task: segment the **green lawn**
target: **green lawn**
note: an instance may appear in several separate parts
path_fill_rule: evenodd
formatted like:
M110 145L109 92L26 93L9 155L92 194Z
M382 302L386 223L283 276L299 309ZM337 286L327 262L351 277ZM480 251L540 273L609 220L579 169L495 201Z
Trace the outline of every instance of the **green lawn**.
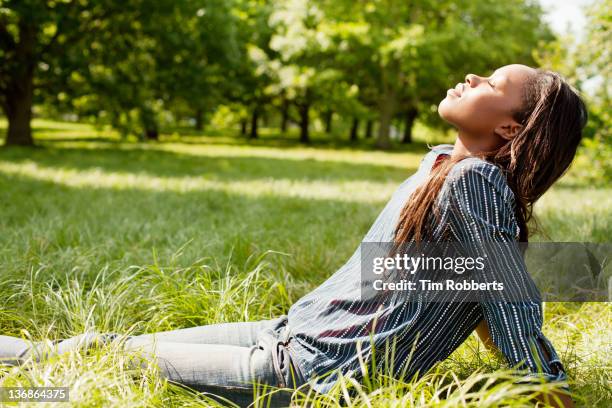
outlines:
M414 171L427 148L422 142L398 151L382 152L336 142L334 149L319 142L304 148L287 139L268 138L251 144L230 136L166 136L161 143L123 143L107 132L100 133L85 125L40 121L35 123L40 147L0 149L0 334L56 338L74 335L88 329L126 333L140 333L219 322L270 318L286 312L292 303L331 274L350 255L396 186ZM206 398L163 382L152 367L133 376L121 354L109 349L86 356L76 353L25 369L0 368L4 384L69 385L74 406L108 405L119 406L208 405ZM468 341L429 376L409 384L378 377L365 387L347 383L355 406L414 405L427 401L433 406L486 406L529 405L518 393L530 393L538 388L511 386L499 358L486 352L475 338ZM551 304L546 304L545 332L556 346L571 376L571 385L581 406L611 406L610 369L612 318L610 304ZM606 242L612 234L612 187L586 185L571 172L540 201L536 211L543 229L539 240ZM343 392L340 386L336 393L313 402L321 406L335 406Z

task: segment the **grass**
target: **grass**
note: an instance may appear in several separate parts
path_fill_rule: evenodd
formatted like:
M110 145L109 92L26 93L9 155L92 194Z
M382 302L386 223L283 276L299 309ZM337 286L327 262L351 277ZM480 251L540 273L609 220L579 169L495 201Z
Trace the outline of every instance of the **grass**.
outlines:
M32 149L14 148L0 151L0 333L37 338L63 338L91 329L106 332L141 333L220 322L271 318L286 312L293 302L320 283L349 257L395 187L415 170L426 149L424 143L388 152L368 150L367 143L353 146L338 141L331 147L319 142L308 148L287 139L276 140L264 132L263 140L252 143L227 135L179 137L169 134L159 143L123 143L111 133L97 131L86 125L37 120L34 128L41 147ZM530 406L529 397L549 385L513 386L498 356L490 354L472 337L447 360L419 381L400 381L373 374L361 385L346 379L327 397L294 394L296 404L331 407L341 403L350 406ZM2 384L70 385L73 406L207 406L215 403L206 397L163 381L153 367L135 372L126 363L126 356L109 347L89 355L74 353L23 368L0 368ZM568 371L576 400L580 406L611 406L610 371L612 324L610 303L547 303L545 313L544 333L553 341ZM543 197L536 210L544 231L539 240L607 242L612 234L612 187L587 185L571 172Z

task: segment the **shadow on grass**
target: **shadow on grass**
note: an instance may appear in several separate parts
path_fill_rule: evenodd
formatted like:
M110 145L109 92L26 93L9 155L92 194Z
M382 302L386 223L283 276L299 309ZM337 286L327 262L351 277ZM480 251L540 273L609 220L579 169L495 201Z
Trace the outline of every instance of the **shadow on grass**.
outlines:
M296 148L303 148L307 147L314 148L356 151L383 151L388 154L412 152L420 153L428 150L427 144L423 142L413 142L409 144L400 144L396 143L392 144L390 148L384 149L376 148L374 139L362 139L356 142L340 139L318 138L314 138L307 144L301 143L296 138L289 136L275 135L273 136L267 136L256 139L249 139L245 137L209 136L191 136L181 137L174 140L187 144L221 144L244 145L262 147L275 147L287 149ZM161 140L173 140L172 136Z
M388 149L381 149L375 146L376 142L376 137L366 138L362 137L355 141L350 141L347 135L336 132L329 134L313 131L309 143L306 144L299 142L299 129L290 129L287 133L282 133L275 127L261 127L259 136L256 140L240 134L238 129L215 129L197 130L186 127L175 127L166 129L161 133L160 142L173 141L187 144L236 145L267 147L274 147L286 149L307 147L318 148L357 151L384 151L389 154L411 152L419 153L428 151L427 143L420 141L414 141L406 145L395 140ZM112 137L106 130L99 130L93 127L89 130L71 127L77 126L86 127L91 125L74 123L66 123L67 127L57 126L57 127L32 124L35 143L48 145L53 143L80 142L116 143L127 139L118 138L114 132ZM4 143L6 128L0 128L0 144ZM83 132L84 136L78 136L79 132ZM64 136L67 132L71 136ZM159 142L149 141L153 144ZM64 122L56 122L60 125ZM130 139L134 139L133 135Z
M394 166L307 159L300 160L266 157L212 155L207 157L154 149L123 148L119 145L113 145L109 143L107 147L91 148L65 147L55 147L51 144L35 148L12 148L0 149L0 160L17 163L28 161L32 161L42 166L83 170L100 169L111 172L124 172L136 174L145 174L163 177L187 177L202 176L212 180L226 181L268 179L351 181L400 182L415 172L417 168L408 166L404 169Z
M192 145L220 145L266 147L288 149L300 149L304 148L327 149L368 152L379 151L389 154L412 152L417 153L425 152L429 149L425 142L413 142L409 144L394 144L388 149L377 148L374 141L368 139L352 142L339 139L330 139L316 138L305 144L290 136L267 136L256 139L249 139L243 136L211 135L181 135L180 136L162 135L159 141L148 141L142 143L149 143L153 145L166 142L175 142ZM69 137L62 136L56 137L47 135L35 141L39 144L52 145L53 143L80 142L117 143L123 141L114 137L99 136Z

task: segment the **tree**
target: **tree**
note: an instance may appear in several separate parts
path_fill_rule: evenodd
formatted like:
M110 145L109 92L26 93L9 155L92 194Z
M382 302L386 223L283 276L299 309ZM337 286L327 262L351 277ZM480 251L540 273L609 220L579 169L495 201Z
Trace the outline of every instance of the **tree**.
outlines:
M202 130L206 113L225 100L235 87L234 82L228 79L234 78L244 55L241 49L242 40L241 33L245 25L234 12L235 7L240 7L242 3L232 0L199 0L180 3L172 19L154 37L158 39L159 44L157 50L158 69L161 73L159 80L166 88L166 93L171 104L181 103L189 109L197 130Z
M565 51L564 66L553 67L562 72L573 65L573 69L565 74L575 81L576 85L584 90L588 98L589 120L585 134L590 137L600 138L602 145L610 146L612 139L612 117L610 111L610 104L612 97L612 58L609 45L612 31L612 7L609 1L597 0L587 7L586 14L588 23L583 41L577 44L571 56L572 50ZM608 161L608 172L610 172L610 165ZM574 65L568 62L574 60Z
M32 106L37 91L44 92L55 89L65 81L69 73L87 64L87 55L83 52L74 52L97 36L119 18L130 18L136 9L121 1L105 0L59 1L31 0L2 0L0 5L0 102L8 120L7 145L33 145L31 128ZM68 54L71 58L64 58Z
M536 54L536 59L541 67L559 72L574 86L581 90L582 96L586 100L588 111L588 121L583 132L584 137L582 141L581 153L589 162L589 171L588 176L594 183L609 182L612 178L612 166L610 160L612 141L612 118L610 112L610 101L612 93L612 60L608 45L612 27L612 8L609 1L599 0L589 5L585 10L587 19L584 36L580 39L568 34L563 35L540 48Z
M177 7L169 0L161 0L150 4L142 0L81 0L77 1L27 0L4 0L0 17L0 78L1 102L9 123L6 144L33 145L31 129L32 106L35 100L52 101L69 108L97 114L102 110L115 126L121 128L136 120L140 122L146 135L155 138L158 134L156 115L163 91L154 56L164 56L154 48L161 43L152 39L156 33L162 33L173 25L163 24L177 16Z
M265 113L265 106L271 103L275 95L270 89L276 79L276 69L271 62L277 57L276 53L269 45L273 30L268 24L268 20L273 8L273 2L269 0L256 1L245 0L237 2L236 10L239 17L236 22L237 30L238 58L233 65L223 64L225 75L225 82L231 84L227 89L226 98L232 102L243 105L250 119L251 127L249 138L258 138L258 125L260 116ZM241 121L241 134L245 135L247 118L243 117Z
M71 78L69 85L71 95L75 96L73 109L84 115L91 115L99 120L108 121L123 134L133 134L149 139L157 139L159 132L159 119L162 113L172 113L179 118L185 114L194 119L196 128L202 128L205 113L221 101L231 81L226 81L224 70L232 72L239 57L233 28L228 30L226 23L232 21L227 3L220 5L218 0L202 0L186 2L174 2L169 0L156 2L141 12L139 20L128 22L127 35L119 34L121 40L114 47L96 46L89 54L89 64L81 70L81 75ZM118 35L112 32L104 35Z
M281 94L295 105L299 116L298 123L300 127L300 142L309 144L310 138L309 132L311 108L320 99L328 85L335 83L341 78L340 72L326 64L330 59L329 41L322 27L325 22L325 16L312 0L289 0L284 2L270 15L269 24L275 31L270 40L270 48L278 53L278 60L274 65L277 72L278 81L275 87L277 94Z
M353 78L367 97L366 105L372 105L377 112L379 120L377 146L384 148L390 145L389 133L391 122L397 112L404 111L414 124L413 112L428 109L433 95L442 96L447 88L468 72L477 72L510 62L532 62L530 52L547 33L540 23L541 10L530 3L521 1L501 2L490 0L439 1L419 0L412 1L386 0L367 2L361 7L354 7L353 1L321 0L317 3L323 9L328 20L327 32L337 50L336 61L347 77ZM513 30L512 26L521 26L522 30Z

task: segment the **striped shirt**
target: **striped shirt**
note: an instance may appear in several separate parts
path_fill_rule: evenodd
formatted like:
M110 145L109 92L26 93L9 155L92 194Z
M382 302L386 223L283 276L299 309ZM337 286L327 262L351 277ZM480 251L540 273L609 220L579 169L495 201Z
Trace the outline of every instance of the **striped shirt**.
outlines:
M551 381L564 381L567 377L552 344L542 333L542 310L540 302L449 302L391 301L373 303L362 300L360 246L347 262L317 288L297 301L288 311L288 328L293 338L288 348L301 373L315 390L322 393L328 392L341 374L360 378L363 363L370 367L372 350L376 350L377 368L395 376L407 379L424 374L435 364L447 358L475 329L482 320L486 321L493 341L511 366L527 371L526 378L540 376ZM518 240L519 228L514 215L514 196L498 166L476 158L467 158L453 166L438 196L439 221L433 230L431 241L437 242L445 237L456 242L513 242ZM400 213L409 196L428 176L439 155L452 153L452 145L442 145L433 148L423 159L417 172L400 185L364 237L362 242L392 242ZM382 359L378 353L391 343L393 351ZM504 260L506 267L524 267L524 263Z

